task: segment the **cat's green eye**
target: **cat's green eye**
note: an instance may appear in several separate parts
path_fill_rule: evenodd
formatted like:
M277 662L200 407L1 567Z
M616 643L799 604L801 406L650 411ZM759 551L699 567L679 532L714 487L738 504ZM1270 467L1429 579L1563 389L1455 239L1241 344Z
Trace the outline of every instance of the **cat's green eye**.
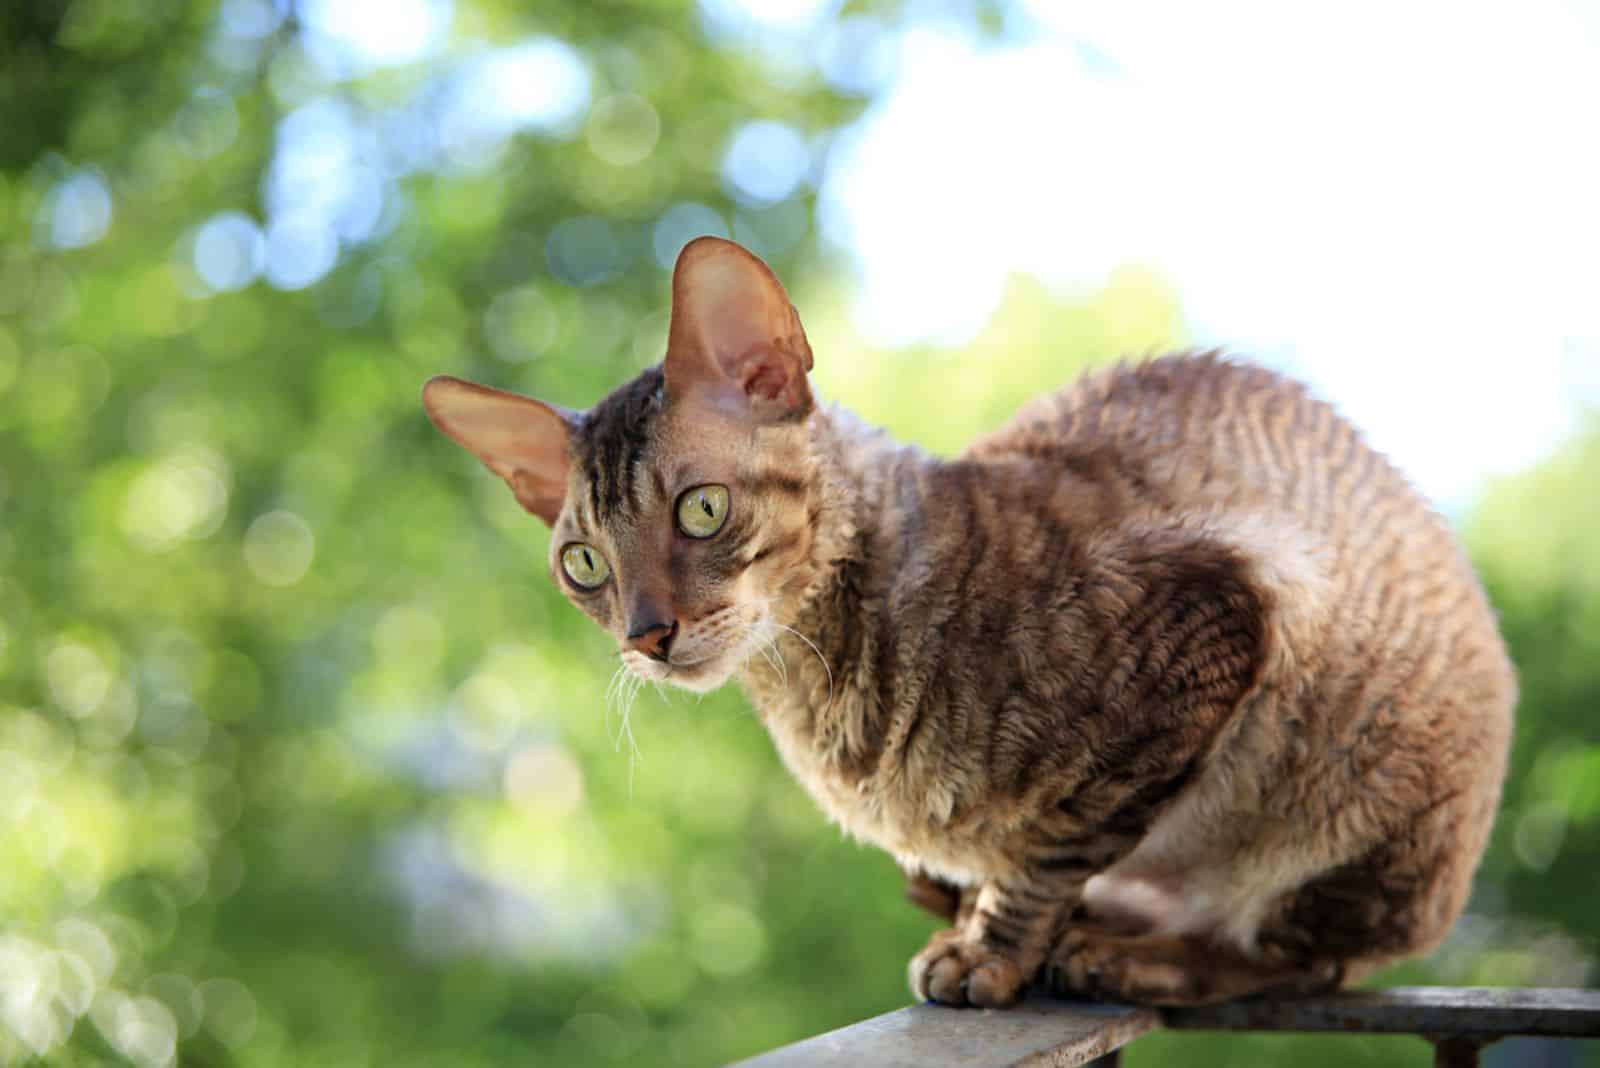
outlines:
M578 586L585 589L594 589L604 583L610 573L609 566L602 555L592 547L583 543L573 543L564 548L561 555L562 566L569 578Z
M729 508L729 490L723 485L709 484L690 489L680 496L677 507L677 520L680 530L688 536L701 539L710 537L718 532L726 521Z

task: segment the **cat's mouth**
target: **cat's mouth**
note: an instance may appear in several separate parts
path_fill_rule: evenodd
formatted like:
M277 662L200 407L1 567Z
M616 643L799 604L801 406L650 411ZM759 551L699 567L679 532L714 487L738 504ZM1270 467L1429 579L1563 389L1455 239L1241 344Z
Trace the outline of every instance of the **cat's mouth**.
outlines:
M664 682L698 693L704 693L716 689L731 677L743 661L737 648L730 648L716 655L694 658L673 656L664 661L658 660L629 651L622 654L624 664L632 674L647 681L659 683Z
M649 682L670 684L697 693L706 693L726 683L757 649L756 635L761 627L761 620L745 621L743 612L730 608L715 613L684 634L665 660L656 659L626 648L621 652L623 663L632 674Z

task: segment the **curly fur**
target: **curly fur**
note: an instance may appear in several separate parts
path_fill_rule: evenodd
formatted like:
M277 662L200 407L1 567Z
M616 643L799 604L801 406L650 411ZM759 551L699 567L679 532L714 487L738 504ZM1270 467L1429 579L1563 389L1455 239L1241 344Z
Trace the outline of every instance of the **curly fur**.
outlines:
M907 872L912 899L954 920L910 965L914 992L952 1004L1008 1005L1037 974L1064 990L1167 1005L1330 988L1438 944L1462 908L1497 805L1511 730L1516 681L1485 596L1448 527L1333 409L1277 374L1212 354L1179 355L1099 373L1030 405L954 459L935 458L810 398L810 351L776 280L741 249L695 244L708 266L679 264L669 358L578 422L552 552L573 538L598 546L615 574L607 590L567 593L622 642L639 597L669 605L682 630L672 659L631 658L639 674L702 690L736 674L794 775L841 828L890 852ZM707 543L674 536L672 504L684 486L724 483L735 503L725 529ZM718 302L695 308L696 271L713 271ZM740 315L735 344L719 345L719 314ZM759 419L738 407L739 388L765 406Z

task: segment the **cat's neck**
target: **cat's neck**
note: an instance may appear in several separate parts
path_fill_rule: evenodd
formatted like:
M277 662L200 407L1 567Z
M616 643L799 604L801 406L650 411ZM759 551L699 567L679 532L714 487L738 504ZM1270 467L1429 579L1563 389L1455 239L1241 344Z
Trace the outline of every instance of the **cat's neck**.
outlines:
M785 732L792 742L826 748L874 748L874 710L882 705L874 691L883 677L875 660L881 655L880 626L889 608L887 592L915 550L923 520L929 473L943 462L917 447L895 441L886 431L867 424L848 411L835 406L816 410L809 421L817 517L808 565L774 606L776 656L754 655L740 673L740 682L775 735ZM849 762L848 753L831 756Z
M895 572L909 544L905 541L922 525L925 474L943 462L916 446L897 441L884 429L870 425L845 408L834 406L817 410L809 425L817 491L818 517L810 561L814 576L803 593L786 602L789 625L823 627L834 621L846 622L855 617L838 614L862 610L861 598L872 591L861 589L856 573L868 563L880 582Z

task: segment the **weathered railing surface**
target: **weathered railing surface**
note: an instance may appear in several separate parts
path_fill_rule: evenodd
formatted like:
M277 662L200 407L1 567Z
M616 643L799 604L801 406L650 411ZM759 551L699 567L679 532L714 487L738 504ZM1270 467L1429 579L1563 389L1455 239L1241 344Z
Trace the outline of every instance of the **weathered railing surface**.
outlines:
M1412 987L1348 992L1297 1000L1240 1002L1216 1007L1165 1011L1036 998L1008 1011L961 1010L918 1004L740 1062L738 1068L922 1068L943 1064L963 1068L1068 1068L1104 1057L1113 1064L1118 1049L1151 1030L1322 1032L1415 1034L1435 1044L1435 1064L1441 1068L1475 1065L1479 1049L1504 1037L1600 1038L1600 990Z

